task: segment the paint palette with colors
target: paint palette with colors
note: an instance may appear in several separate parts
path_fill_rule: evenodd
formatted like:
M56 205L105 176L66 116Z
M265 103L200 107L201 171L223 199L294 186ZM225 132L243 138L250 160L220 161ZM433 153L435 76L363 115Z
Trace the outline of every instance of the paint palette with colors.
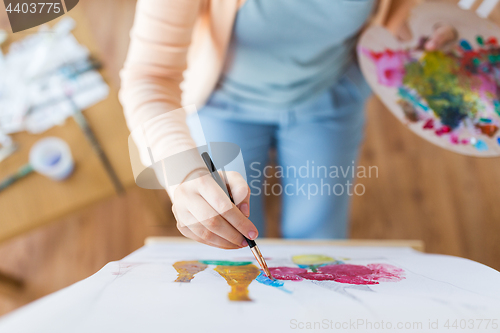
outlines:
M413 40L403 43L399 41L388 31L381 27L372 27L363 34L358 45L358 52L361 68L370 86L394 115L418 135L437 145L449 150L466 155L489 157L500 156L500 48L497 40L500 36L500 28L490 22L480 18L474 13L463 10L456 6L440 3L426 3L414 9L408 21L413 35ZM455 27L459 35L457 42L437 51L425 51L422 46L437 24L449 24Z

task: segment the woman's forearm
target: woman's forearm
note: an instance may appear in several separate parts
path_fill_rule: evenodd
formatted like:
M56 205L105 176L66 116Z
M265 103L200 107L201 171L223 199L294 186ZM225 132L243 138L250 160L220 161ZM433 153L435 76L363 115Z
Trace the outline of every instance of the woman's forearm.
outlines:
M200 1L196 0L183 1L167 0L138 0L135 19L131 34L131 41L126 61L121 74L121 83L120 96L128 126L131 131L142 125L153 154L156 160L162 159L196 147L185 121L185 113L181 111L170 112L181 108L181 93L180 84L183 79L183 73L187 65L187 52L190 44L193 27L198 16Z
M394 34L400 33L401 29L405 29L405 23L410 13L412 8L419 4L423 2L423 0L379 0L377 6L377 12L374 17L373 23L384 26L390 31Z

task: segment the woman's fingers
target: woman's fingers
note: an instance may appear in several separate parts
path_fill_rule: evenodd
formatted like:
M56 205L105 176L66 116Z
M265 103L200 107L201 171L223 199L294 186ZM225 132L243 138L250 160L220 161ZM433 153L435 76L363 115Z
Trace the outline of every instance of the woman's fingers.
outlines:
M198 223L200 224L194 224L190 225L189 229L192 233L198 237L206 244L224 249L238 249L242 247L240 244L240 246L236 245L221 237L212 232L203 225L204 224Z
M211 246L218 247L224 249L236 249L241 248L241 245L237 246L213 233L200 223L197 220L190 212L186 211L179 212L175 209L173 209L177 222L177 228L184 236L194 240Z
M246 237L252 240L256 239L258 235L257 229L249 219L245 216L243 214L238 207L234 206L234 208L225 212L225 213L221 214L223 218L227 221L239 232Z
M247 183L240 173L236 172L227 172L226 174L231 192L236 205L245 216L249 218L250 212L250 193L251 195L250 189Z
M179 229L182 235L186 237L207 245L224 249L237 249L241 248L233 244L226 241L226 242L221 238L213 242L208 241L199 237L190 229L186 227L185 228L181 228ZM214 239L216 239L215 236Z
M183 183L176 188L175 192L173 210L175 217L178 222L177 226L183 235L205 244L228 249L240 248L247 245L243 236L254 240L258 234L257 229L247 217L249 213L249 207L250 191L247 184L241 175L229 171L227 176L232 195L241 208L234 205L225 192L215 181L210 174L203 175Z
M253 224L230 200L222 189L217 184L213 179L204 179L202 184L199 190L201 195L211 207L244 236L251 239L255 239L258 234L257 228ZM203 177L199 179L206 178Z
M210 206L205 199L198 195L191 197L188 207L189 212L193 215L195 219L213 233L227 240L238 247L246 246L244 245L244 239L241 233L239 232Z
M435 29L433 34L425 44L425 50L430 51L436 50L443 47L447 44L457 39L458 38L458 34L456 30L453 26L449 25L443 25L439 26Z

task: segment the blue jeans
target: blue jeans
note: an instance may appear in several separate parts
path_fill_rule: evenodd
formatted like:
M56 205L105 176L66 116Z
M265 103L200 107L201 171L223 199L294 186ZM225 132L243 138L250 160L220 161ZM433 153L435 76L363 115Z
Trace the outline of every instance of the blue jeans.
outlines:
M246 172L246 178L251 189L250 210L250 219L258 228L260 236L264 236L264 220L263 202L264 196L274 193L282 196L282 233L285 238L346 238L348 234L348 216L350 199L354 192L353 175L361 141L363 137L365 100L371 92L358 68L353 65L335 85L312 100L290 108L262 107L238 103L216 90L207 103L198 113L206 142L231 142L237 144L241 149ZM269 161L269 150L275 147L277 154L277 168L271 173L281 181L279 185L269 187L270 168L265 168ZM202 133L191 131L196 142L203 142ZM224 169L231 170L229 165Z

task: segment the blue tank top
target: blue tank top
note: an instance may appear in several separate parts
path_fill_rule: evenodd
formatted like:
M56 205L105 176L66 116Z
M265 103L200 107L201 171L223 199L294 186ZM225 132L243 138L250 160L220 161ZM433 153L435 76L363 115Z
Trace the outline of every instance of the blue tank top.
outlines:
M375 0L247 0L237 14L224 68L218 82L217 90L222 92L236 102L258 104L265 106L290 106L314 98L336 82L353 59L356 35L366 22L372 11Z

